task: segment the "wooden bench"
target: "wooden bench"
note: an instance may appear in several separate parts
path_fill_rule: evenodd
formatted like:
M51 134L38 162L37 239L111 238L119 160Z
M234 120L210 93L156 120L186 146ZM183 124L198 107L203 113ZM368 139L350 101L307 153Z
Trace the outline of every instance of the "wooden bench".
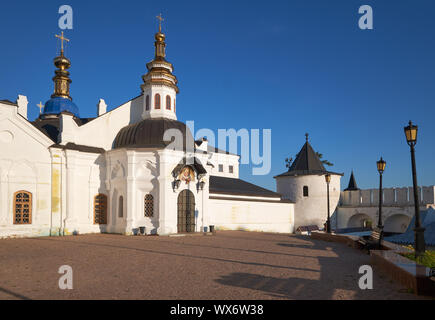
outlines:
M366 236L360 237L358 241L357 241L363 248L368 250L375 249L380 249L383 236L383 229L381 228L375 227L372 231L370 235L371 236Z

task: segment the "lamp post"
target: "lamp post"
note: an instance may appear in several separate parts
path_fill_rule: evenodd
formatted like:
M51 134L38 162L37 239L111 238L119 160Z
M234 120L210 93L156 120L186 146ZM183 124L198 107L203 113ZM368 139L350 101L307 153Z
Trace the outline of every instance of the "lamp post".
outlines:
M382 180L384 169L385 171L386 163L381 156L380 161L377 161L377 169L380 175L379 194L379 209L378 228L381 229L383 228L382 221L382 202L383 198L382 193Z
M329 185L331 180L331 176L328 172L325 176L325 180L327 184L327 214L326 227L326 231L327 233L331 233L330 216L330 209L329 192Z
M417 142L417 138L418 126L414 125L409 120L409 125L404 128L404 130L407 142L410 147L411 153L413 184L414 199L415 213L414 244L415 252L415 256L417 257L421 255L425 252L425 243L424 234L425 228L421 227L419 204L417 179L415 159L415 146Z

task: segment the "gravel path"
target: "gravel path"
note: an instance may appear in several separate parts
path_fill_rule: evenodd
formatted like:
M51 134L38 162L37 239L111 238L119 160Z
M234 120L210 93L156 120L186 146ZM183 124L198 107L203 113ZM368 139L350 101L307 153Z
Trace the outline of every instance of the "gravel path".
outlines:
M362 290L358 288L359 266L369 263L369 256L342 244L319 241L300 236L234 231L220 231L214 236L158 237L139 237L104 234L24 239L0 239L0 299L419 299L385 277L379 276L374 268L374 290ZM73 290L60 290L58 286L60 265L70 265L73 270Z

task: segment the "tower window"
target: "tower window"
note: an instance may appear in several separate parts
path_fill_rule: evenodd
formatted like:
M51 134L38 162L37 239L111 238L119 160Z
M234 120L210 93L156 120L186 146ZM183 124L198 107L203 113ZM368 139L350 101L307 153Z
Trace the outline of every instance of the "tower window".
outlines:
M154 101L154 105L155 109L160 109L161 102L160 101L160 94L156 94L155 97Z
M122 218L123 216L123 196L121 196L119 197L118 208L118 217Z
M153 213L154 202L153 197L151 194L146 194L144 200L144 213L145 217L153 217L154 214Z
M229 168L229 173L233 173L234 170L232 165L230 165Z
M150 108L150 98L148 94L146 97L146 110L147 112Z
M166 109L169 110L171 109L171 98L168 94L166 97Z
M14 194L14 224L31 224L32 202L32 195L30 192L24 191L19 191Z
M308 186L304 186L303 189L303 195L304 197L308 197L309 195L309 193Z
M107 222L107 196L103 194L97 194L94 199L94 224L106 224Z

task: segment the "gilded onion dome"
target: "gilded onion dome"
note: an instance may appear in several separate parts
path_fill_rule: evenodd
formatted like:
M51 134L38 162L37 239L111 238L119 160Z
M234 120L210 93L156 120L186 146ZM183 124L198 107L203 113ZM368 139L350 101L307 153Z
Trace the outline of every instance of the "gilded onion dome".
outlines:
M79 116L79 112L78 108L74 102L72 102L72 98L70 95L70 85L72 81L69 77L70 73L66 70L70 68L71 64L70 60L66 58L64 54L63 41L69 41L69 39L65 38L62 31L61 36L57 35L55 36L61 40L61 48L60 55L54 58L53 62L56 68L55 75L52 79L54 83L54 92L51 96L51 99L45 103L43 115L57 115L64 111L72 113L76 116Z
M69 93L69 88L72 81L69 77L69 72L66 70L70 68L71 64L69 59L65 57L62 50L60 56L54 57L54 65L58 68L55 72L55 76L53 77L54 85L54 92L50 98L61 97L72 100L72 99Z
M155 56L153 60L149 62L146 66L148 71L149 72L142 77L144 83L141 87L143 92L146 87L153 85L161 85L170 87L174 89L178 94L179 90L177 84L178 82L176 77L172 73L174 68L172 64L165 59L166 55L165 48L166 50L165 35L162 31L161 26L162 17L158 16L157 18L160 20L159 27L159 31L155 35Z

